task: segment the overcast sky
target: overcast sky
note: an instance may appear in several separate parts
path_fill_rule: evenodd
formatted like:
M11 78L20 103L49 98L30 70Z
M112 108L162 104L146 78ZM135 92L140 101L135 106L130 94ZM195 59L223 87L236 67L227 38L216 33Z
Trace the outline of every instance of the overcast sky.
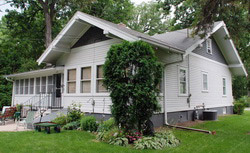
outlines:
M7 4L5 0L0 0L0 20L2 17L3 16L8 13L5 12L6 9L12 10L15 8L11 7L8 3ZM152 0L130 0L137 5L143 2L148 2Z

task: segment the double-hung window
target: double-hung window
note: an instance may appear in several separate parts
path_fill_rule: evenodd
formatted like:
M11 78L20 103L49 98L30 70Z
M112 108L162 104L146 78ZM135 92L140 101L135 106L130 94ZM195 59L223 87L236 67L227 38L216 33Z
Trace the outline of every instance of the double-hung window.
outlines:
M81 70L81 93L90 93L91 91L91 67L83 67Z
M30 88L29 86L30 89L29 94L34 94L34 78L31 78L30 81Z
M187 91L188 89L187 85L188 87L187 80L187 69L185 68L179 67L179 95L184 95L185 97L188 93Z
M15 94L19 94L19 80L16 80L15 83Z
M67 92L70 93L76 93L76 69L71 69L69 70L68 71L67 86Z
M99 93L103 93L107 92L107 90L103 83L104 76L103 75L103 65L98 65L97 68L96 83L96 92Z
M222 78L223 88L223 96L226 96L226 78Z
M25 89L24 94L28 94L29 93L28 89L29 91L29 79L25 79Z
M202 72L202 91L207 92L208 90L208 73L206 72Z

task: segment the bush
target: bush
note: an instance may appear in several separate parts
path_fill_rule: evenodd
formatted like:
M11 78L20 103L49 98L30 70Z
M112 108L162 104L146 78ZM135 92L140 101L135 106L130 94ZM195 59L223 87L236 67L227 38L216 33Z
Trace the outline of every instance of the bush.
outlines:
M65 115L60 115L59 117L55 118L52 122L56 123L57 124L63 125L67 124L67 116Z
M80 104L72 103L68 108L67 121L68 123L80 120L82 116L83 118L84 114L84 113L81 112L81 106Z
M138 132L140 131L134 130L130 130L130 131L126 133L126 138L127 138L129 143L131 144L135 142L134 141L138 140L138 139L142 138L142 133Z
M112 45L110 49L107 54L106 60L104 66L104 83L107 88L110 92L110 96L112 100L112 104L111 109L112 115L115 119L116 123L120 125L124 129L136 129L140 131L142 130L142 127L146 121L150 119L154 112L160 111L160 106L158 101L159 89L157 88L162 76L162 67L161 63L157 61L157 58L153 49L150 45L142 41L131 42L125 41L120 44Z
M66 125L63 126L63 129L68 130L74 130L79 128L80 126L80 121L74 121L76 122L71 122L66 124Z
M164 132L162 133L156 133L154 137L143 137L142 139L138 139L135 143L134 147L137 149L163 149L165 147L173 147L178 146L180 142L173 134L174 133L168 132Z
M96 118L93 116L85 116L81 118L81 129L86 131L90 131L93 132L97 130L98 126L97 121L96 123Z
M97 136L97 140L100 140L108 143L113 145L126 146L128 145L128 139L125 137L124 132L117 128L113 128L107 131L99 132L98 132Z
M99 124L98 129L97 131L100 132L107 131L111 129L115 126L115 122L114 118L110 118L109 120L105 121L101 124Z
M244 112L245 107L247 107L247 97L243 97L238 100L234 102L234 105L233 110L235 114L242 115Z

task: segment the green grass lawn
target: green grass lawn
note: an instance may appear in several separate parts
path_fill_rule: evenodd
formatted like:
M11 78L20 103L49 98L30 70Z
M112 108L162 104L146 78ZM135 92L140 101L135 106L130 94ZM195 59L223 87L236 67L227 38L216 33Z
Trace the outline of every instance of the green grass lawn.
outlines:
M162 150L137 150L129 148L114 146L100 142L95 141L95 136L89 133L81 131L62 131L62 133L53 133L49 135L44 133L32 132L0 132L0 153L51 153L53 152L64 153L131 153L145 152L146 153L218 153L246 153L250 152L250 135L246 135L250 130L250 111L246 111L244 115L235 115L220 117L219 121L209 122L204 123L196 126L196 128L200 128L210 130L214 130L218 133L215 135L211 135L195 132L188 131L174 130L174 132L181 141L181 146L174 148L169 148Z

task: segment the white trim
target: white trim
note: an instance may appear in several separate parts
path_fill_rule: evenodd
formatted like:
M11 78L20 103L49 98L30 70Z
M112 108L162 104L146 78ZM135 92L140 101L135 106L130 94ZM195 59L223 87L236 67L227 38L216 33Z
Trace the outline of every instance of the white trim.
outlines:
M201 76L202 74L201 79L202 83L201 86L202 90L200 90L204 93L208 93L209 91L209 85L208 72L202 71L201 72ZM206 75L207 77L207 81L206 79L207 84L207 88L205 91L204 86L204 79L203 75Z
M222 77L222 96L225 97L227 96L227 78L226 77ZM225 80L225 95L224 92L224 78Z
M212 62L219 65L226 67L228 67L228 65L215 61L208 58L202 56L194 53L192 53L188 54L202 59L206 60L210 62Z
M85 28L81 31L77 37L78 38L80 38L90 29L91 25L84 24L86 25L86 28ZM70 47L73 47L75 44L79 39L74 39L71 43ZM83 22L79 22L76 20L78 23L82 23Z
M195 43L185 50L185 52L184 56L185 58L188 54L192 53L193 50L198 47L198 45L202 44L206 39L210 37L213 33L226 24L222 21L218 24L218 25L213 28L212 31L207 34L207 36L202 39L201 39Z
M212 39L211 38L207 38L206 41L206 50L207 54L212 55L213 53L212 43ZM210 52L208 51L210 48Z
M188 96L189 91L188 90L189 86L188 88L188 73L189 73L187 68L179 65L177 66L178 72L178 80L177 78L178 82L178 96L181 96L179 97L184 96L186 96L184 97ZM186 77L185 75L186 79L186 82L185 80L186 86L186 93L185 94L181 93L180 92L180 70L185 70Z

